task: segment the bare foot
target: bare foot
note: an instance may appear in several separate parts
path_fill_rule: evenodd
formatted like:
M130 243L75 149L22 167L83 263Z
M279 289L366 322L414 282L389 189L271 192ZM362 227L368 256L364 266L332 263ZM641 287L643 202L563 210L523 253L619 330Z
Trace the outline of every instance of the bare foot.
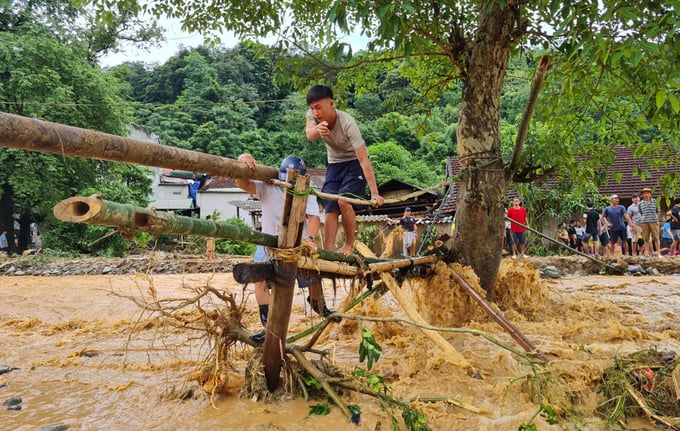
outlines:
M342 248L337 251L340 253L341 253L346 256L350 256L352 254L353 250L353 246L349 244L345 243Z

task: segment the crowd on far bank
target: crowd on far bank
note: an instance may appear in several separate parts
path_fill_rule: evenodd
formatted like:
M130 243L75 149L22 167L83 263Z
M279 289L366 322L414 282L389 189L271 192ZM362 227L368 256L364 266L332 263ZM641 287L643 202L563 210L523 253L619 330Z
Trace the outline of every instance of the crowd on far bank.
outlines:
M581 220L575 218L561 224L558 230L558 238L565 246L590 256L609 256L620 253L622 255L659 257L680 255L680 197L674 199L671 207L663 216L656 198L652 198L652 190L644 187L639 193L632 196L632 203L627 208L619 203L619 195L610 195L610 204L601 211L591 202L587 202ZM510 246L513 258L524 257L525 229L522 225L526 225L526 211L519 203L519 199L515 198L513 205L506 212L506 241Z

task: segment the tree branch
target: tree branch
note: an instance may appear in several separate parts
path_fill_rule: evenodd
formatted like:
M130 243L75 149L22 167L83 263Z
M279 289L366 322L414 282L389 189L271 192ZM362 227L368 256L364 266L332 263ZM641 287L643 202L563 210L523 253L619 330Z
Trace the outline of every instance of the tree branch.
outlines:
M544 81L545 75L550 66L550 57L544 54L539 61L536 74L533 81L531 91L521 120L519 129L515 144L515 148L512 161L507 171L507 177L510 178L518 168L519 166L526 134L534 111L537 99Z

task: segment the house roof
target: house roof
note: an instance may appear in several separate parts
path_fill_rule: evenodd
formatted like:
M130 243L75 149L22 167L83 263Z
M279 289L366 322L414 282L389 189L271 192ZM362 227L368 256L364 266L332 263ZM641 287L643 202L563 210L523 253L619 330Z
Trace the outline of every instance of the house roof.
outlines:
M200 190L205 191L212 189L217 189L238 188L236 185L235 179L229 177L215 176L210 178L207 182L203 184Z
M661 178L666 174L675 173L679 173L680 166L670 166L658 169L649 165L650 156L640 157L634 157L634 148L620 146L614 148L616 158L611 168L607 170L606 175L602 182L599 190L601 194L606 195L616 194L624 198L630 199L633 194L639 194L642 188L647 187L651 188L654 195L658 195L661 189ZM643 180L635 171L639 169L647 170Z
M404 201L391 204L386 204L377 208L366 206L356 209L357 216L365 216L388 215L392 217L402 216L405 208L410 207L414 215L421 213L429 215L436 209L440 196L432 192L426 192L422 194ZM422 190L423 189L403 182L398 180L393 179L384 183L378 187L380 195L386 198L398 198L405 195Z
M678 174L679 166L670 166L663 168L656 168L650 165L650 155L640 156L634 156L634 149L630 147L618 146L613 148L615 159L612 165L606 170L606 174L601 181L599 192L605 196L616 194L621 197L622 204L626 204L626 199L629 203L632 194L638 194L643 187L648 187L652 189L654 194L658 194L661 187L661 178L667 174ZM439 211L440 216L454 213L456 209L456 203L458 199L458 182L454 182L447 192ZM457 156L450 156L447 160L447 178L458 176L460 170L460 164ZM507 199L517 196L514 190L507 190ZM645 170L644 180L635 172L640 169ZM549 184L555 184L558 179L550 179Z
M205 191L213 189L222 189L237 188L236 181L234 178L221 176L213 176L203 184L200 190ZM309 168L306 173L310 175L310 180L312 188L319 190L323 187L326 171L325 169L313 169Z

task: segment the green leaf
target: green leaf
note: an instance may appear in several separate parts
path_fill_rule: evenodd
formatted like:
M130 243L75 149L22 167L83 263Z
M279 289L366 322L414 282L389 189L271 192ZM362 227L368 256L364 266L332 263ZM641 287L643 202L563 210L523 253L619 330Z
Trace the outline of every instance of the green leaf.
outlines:
M303 375L303 382L304 382L306 386L312 386L318 389L321 389L322 387L321 383L316 379L312 377L307 375Z
M680 100L672 93L668 93L667 96L670 103L671 107L676 114L680 112Z
M374 362L377 362L381 355L382 351L381 347L377 343L372 333L361 328L362 339L360 343L359 350L359 357L360 363L367 359L367 369L370 370Z
M652 42L644 40L643 40L641 41L640 42L641 46L647 51L651 53L658 53L659 51L659 46L656 44Z
M656 104L657 108L661 108L664 104L666 100L666 93L665 89L661 89L656 92Z
M561 3L560 0L551 0L549 7L549 10L551 15L555 15Z
M309 415L313 415L324 416L329 414L330 412L330 408L328 404L318 404L310 406L309 413Z
M360 406L355 404L351 405L349 405L347 406L349 411L353 414L360 414L361 412L362 411Z

